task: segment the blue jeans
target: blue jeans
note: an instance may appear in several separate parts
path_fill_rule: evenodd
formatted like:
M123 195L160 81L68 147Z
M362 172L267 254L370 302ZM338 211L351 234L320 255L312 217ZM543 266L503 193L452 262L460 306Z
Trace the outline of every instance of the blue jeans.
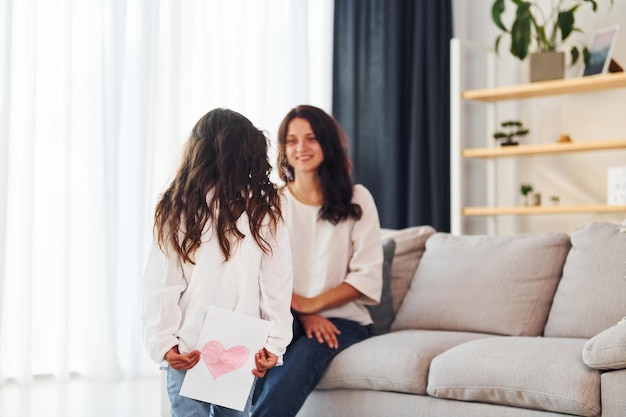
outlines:
M335 349L330 348L324 343L320 343L314 338L307 338L298 319L294 316L294 337L283 358L283 365L269 370L263 379L258 380L255 389L252 412L252 417L291 417L296 415L309 394L315 388L325 372L331 361L340 351L370 336L370 326L365 326L353 321L335 318L329 320L342 332L338 337L339 347Z
M252 395L254 388L252 389L247 401L244 411L240 411L229 408L208 403L179 395L180 391L186 371L184 370L177 370L167 367L167 389L171 407L171 417L245 417L249 416L249 410L251 405Z

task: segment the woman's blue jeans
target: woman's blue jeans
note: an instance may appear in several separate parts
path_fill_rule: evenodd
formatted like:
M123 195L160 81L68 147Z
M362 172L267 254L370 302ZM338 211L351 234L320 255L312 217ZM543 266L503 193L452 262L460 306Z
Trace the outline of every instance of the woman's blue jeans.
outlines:
M215 405L179 395L180 391L186 371L176 370L168 366L167 371L167 389L171 407L171 417L245 417L249 416L249 411L254 390L252 389L247 401L244 411L240 411L225 407Z
M252 417L291 417L296 415L309 394L316 387L334 356L344 349L370 336L370 326L365 326L353 321L334 318L329 320L342 332L338 337L339 347L335 349L330 348L324 343L319 343L316 338L309 339L304 333L300 322L294 316L294 337L283 358L283 365L270 369L263 379L257 380L252 411Z

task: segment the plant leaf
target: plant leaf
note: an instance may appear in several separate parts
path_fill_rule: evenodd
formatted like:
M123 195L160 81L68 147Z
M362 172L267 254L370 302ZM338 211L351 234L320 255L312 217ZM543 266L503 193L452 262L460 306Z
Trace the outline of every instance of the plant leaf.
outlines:
M505 32L508 32L508 30L501 20L502 13L505 11L505 4L504 0L495 0L492 6L492 19L498 28Z
M522 61L527 56L531 39L531 32L532 16L529 10L531 5L529 2L520 1L517 11L515 20L511 28L511 53Z
M557 24L561 32L561 41L565 41L571 34L574 28L574 24L575 20L574 14L578 7L578 5L566 11L562 11L558 13Z
M585 65L587 65L589 64L590 56L590 52L588 48L588 47L585 46L583 49L582 56L583 54L583 61Z
M501 34L496 37L495 45L495 49L496 55L499 55L499 45L502 38L502 34Z
M572 65L576 63L578 60L580 56L580 53L577 47L575 46L573 46L570 51L571 63Z

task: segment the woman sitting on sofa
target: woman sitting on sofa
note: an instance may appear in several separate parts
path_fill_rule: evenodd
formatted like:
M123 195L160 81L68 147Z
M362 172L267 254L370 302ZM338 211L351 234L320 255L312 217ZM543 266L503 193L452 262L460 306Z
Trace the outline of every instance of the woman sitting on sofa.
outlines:
M372 196L365 187L353 184L350 173L351 164L347 154L343 132L335 119L322 110L313 106L301 105L291 110L282 121L278 135L278 159L279 175L286 185L283 189L283 213L290 235L294 274L294 289L291 306L294 317L294 337L285 354L283 365L270 370L264 379L259 381L252 416L257 417L287 417L296 415L309 394L317 385L334 356L344 349L370 336L371 317L365 305L378 303L381 295L383 254L381 245L378 213Z

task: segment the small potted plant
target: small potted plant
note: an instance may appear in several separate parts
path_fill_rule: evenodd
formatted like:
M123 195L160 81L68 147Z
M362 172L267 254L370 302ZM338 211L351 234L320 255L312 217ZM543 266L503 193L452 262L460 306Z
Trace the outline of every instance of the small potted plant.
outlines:
M494 139L501 141L500 144L502 146L512 146L520 144L514 140L514 137L521 137L527 135L530 131L524 127L522 121L512 120L507 120L500 124L503 130L497 131L493 134Z
M582 52L584 61L588 62L589 54L587 47L580 42L573 44L570 36L575 32L583 33L581 29L575 25L575 15L577 11L582 10L581 6L589 5L594 13L598 10L597 1L593 0L557 0L552 2L552 8L546 12L540 7L536 1L510 0L495 0L492 5L491 16L494 23L503 33L497 36L495 43L495 49L497 54L502 39L506 36L511 37L510 52L514 56L522 60L531 52L531 81L538 81L559 78L563 78L565 66L565 55L560 49L569 43L572 45L569 51L572 65L578 61ZM513 22L508 26L501 20L508 1L516 8ZM556 59L542 68L537 67L538 62L533 65L533 60ZM552 72L540 73L544 68L548 72L550 67L558 69L559 74ZM610 0L611 6L614 0Z
M533 190L533 185L530 183L522 183L520 186L520 191L522 195L524 198L524 205L529 205L529 197L531 194Z

